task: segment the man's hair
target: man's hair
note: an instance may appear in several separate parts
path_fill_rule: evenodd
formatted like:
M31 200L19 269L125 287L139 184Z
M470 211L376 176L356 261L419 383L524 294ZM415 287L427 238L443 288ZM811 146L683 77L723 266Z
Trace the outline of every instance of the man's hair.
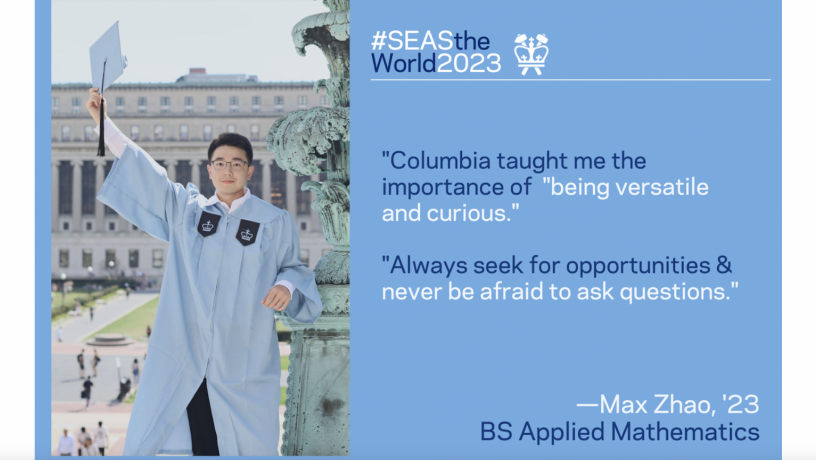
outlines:
M98 423L100 427L102 426L103 422L101 421L98 422Z
M86 431L85 427L81 427L81 431L84 432Z
M253 150L250 141L245 137L236 133L225 132L218 135L211 143L208 149L208 161L212 161L213 152L219 147L225 145L239 148L245 151L248 164L252 165L253 155Z

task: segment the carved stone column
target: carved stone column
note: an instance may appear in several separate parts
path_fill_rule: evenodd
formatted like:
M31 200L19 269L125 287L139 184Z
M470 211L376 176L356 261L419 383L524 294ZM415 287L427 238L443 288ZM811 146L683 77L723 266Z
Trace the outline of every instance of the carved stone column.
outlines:
M262 194L261 198L266 202L271 204L271 165L274 159L270 158L265 158L261 160L262 174Z
M285 182L286 180L286 209L293 217L297 217L297 201L296 184L296 180L295 176L290 174L291 175L286 175Z
M72 160L71 163L73 167L72 190L72 231L82 231L81 224L81 219L82 211L81 207L82 203L82 168L83 160Z
M57 232L62 230L59 227L59 161L52 161L51 195L52 209L52 232Z
M105 157L99 157L93 161L96 167L95 176L96 193L98 193L102 186L105 179L105 168L106 162ZM95 230L98 232L106 231L104 219L104 204L98 200L95 200L95 206L94 210L95 216Z
M191 169L191 182L197 186L200 191L201 187L200 167L201 160L190 160Z
M281 455L348 455L350 451L349 398L350 239L349 222L350 203L349 70L349 0L323 0L330 11L306 17L293 27L292 34L297 52L304 56L307 44L319 47L327 59L331 78L316 82L314 89L325 86L333 104L333 108L319 107L293 112L277 120L267 134L267 148L275 153L276 160L283 169L299 176L326 173L328 179L322 183L312 180L304 183L301 189L311 191L316 198L312 203L312 209L319 212L326 241L335 249L319 260L315 269L316 279L324 309L316 324L299 324L284 315L280 319L293 330L283 440ZM287 205L290 211L295 210L296 198L293 188L289 187L291 176L287 176Z
M167 177L171 182L175 182L176 180L176 168L178 161L176 160L167 160L165 164L166 164ZM187 184L182 184L185 185Z

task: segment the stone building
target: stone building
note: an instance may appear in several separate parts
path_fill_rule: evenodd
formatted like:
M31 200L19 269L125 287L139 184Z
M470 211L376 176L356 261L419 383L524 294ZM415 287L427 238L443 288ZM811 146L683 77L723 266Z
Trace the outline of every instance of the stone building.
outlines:
M207 149L211 140L221 132L236 132L249 138L253 146L255 171L248 185L253 194L278 207L289 211L296 220L300 231L302 260L312 268L331 247L324 241L319 215L309 207L315 196L299 189L306 180L321 180L320 175L297 177L280 169L274 162L274 154L267 151L265 139L267 131L277 119L292 111L331 104L324 87L315 95L312 82L259 82L255 76L206 74L205 69L193 69L173 83L142 83L114 84L104 93L108 115L120 129L166 168L170 179L183 184L195 183L206 197L212 196L214 188L207 174ZM82 278L126 276L160 280L163 274L168 245L133 226L95 198L115 158L109 150L105 157L95 157L99 138L94 132L95 124L85 108L90 84L52 84L52 277Z

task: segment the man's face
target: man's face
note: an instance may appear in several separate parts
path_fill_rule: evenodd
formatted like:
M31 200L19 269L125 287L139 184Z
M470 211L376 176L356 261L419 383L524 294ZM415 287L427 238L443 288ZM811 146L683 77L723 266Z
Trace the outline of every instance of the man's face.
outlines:
M249 166L245 163L247 160L246 152L240 148L232 146L222 145L214 150L212 156L211 163L207 166L209 177L212 181L217 192L223 195L243 194L243 189L254 171L254 166ZM217 170L213 164L220 161L227 162L233 162L232 165L227 165L221 170ZM240 165L244 167L240 168L235 167Z
M91 440L87 438L86 438L84 442L84 444L86 447L90 447L91 443Z

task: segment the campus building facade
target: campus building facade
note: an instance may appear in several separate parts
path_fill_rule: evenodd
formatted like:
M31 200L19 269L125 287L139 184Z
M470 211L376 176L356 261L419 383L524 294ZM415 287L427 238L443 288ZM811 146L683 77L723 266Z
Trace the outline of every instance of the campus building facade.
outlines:
M206 197L213 196L214 189L207 173L207 149L212 139L222 132L235 132L249 138L253 146L255 171L248 185L251 193L278 207L289 211L296 220L300 232L302 260L312 268L323 255L332 249L324 240L319 215L310 208L314 195L299 189L306 180L323 180L319 175L298 177L280 169L274 161L274 153L267 151L265 139L267 131L278 118L292 111L331 105L324 88L315 94L312 82L259 82L256 77L243 75L210 75L203 69L190 69L190 74L180 77L175 83L114 84L104 92L108 115L123 133L137 143L166 169L170 179L181 184L194 183ZM133 226L95 198L115 158L109 150L105 157L97 157L98 136L94 132L95 124L85 108L90 84L52 84L52 277L89 278L126 276L159 282L163 274L168 245Z

